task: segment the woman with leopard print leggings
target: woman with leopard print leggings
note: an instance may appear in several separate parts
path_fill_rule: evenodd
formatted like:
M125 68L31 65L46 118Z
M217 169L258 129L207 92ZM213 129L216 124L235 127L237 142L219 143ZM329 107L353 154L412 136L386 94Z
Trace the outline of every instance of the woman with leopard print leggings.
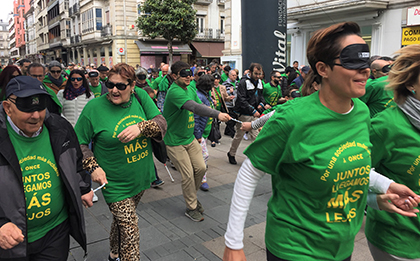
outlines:
M110 248L109 261L136 261L140 260L138 217L136 213L137 206L145 190L150 187L150 183L155 180L155 173L151 143L152 138L158 141L162 140L166 130L166 122L147 92L135 86L135 75L134 68L126 64L118 64L110 70L107 85L109 93L89 102L81 114L75 128L84 156L83 166L91 173L92 180L100 184L107 184L102 191L113 217L110 234ZM94 153L87 147L91 140L94 145Z

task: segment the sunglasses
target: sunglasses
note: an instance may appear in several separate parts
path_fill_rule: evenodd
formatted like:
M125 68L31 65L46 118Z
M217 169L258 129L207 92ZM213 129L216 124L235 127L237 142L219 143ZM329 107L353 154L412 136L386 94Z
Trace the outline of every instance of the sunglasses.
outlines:
M136 77L140 80L145 80L147 78L146 75L142 74L143 75L139 75Z
M369 62L370 54L369 50L369 46L366 44L353 44L346 46L341 52L339 57L333 58L335 59L339 59L341 64L333 63L333 65L341 66L346 69L355 70L368 68L370 67Z
M202 72L198 72L197 74L199 77L205 74L205 72L201 71Z
M8 100L15 104L18 110L24 112L30 112L41 111L45 109L46 109L48 101L48 96L46 95L33 95L29 97L21 98L17 97L16 99L8 98Z
M124 90L131 84L129 83L126 84L122 83L115 83L109 81L105 82L105 84L108 89L113 89L115 87L119 90Z
M192 71L189 69L182 69L179 73L180 77L187 77L192 76Z
M81 81L84 79L82 77L78 77L74 78L76 77L71 77L70 80L73 81Z
M61 73L61 70L56 70L58 71L52 70L49 71L52 73Z

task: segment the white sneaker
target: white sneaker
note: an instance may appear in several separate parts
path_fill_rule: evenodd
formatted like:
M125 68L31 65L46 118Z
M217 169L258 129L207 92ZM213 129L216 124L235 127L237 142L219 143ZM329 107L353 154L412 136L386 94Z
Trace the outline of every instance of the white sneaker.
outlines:
M93 202L97 202L98 200L98 196L94 193L92 200Z
M248 140L248 136L246 132L243 137L245 140Z

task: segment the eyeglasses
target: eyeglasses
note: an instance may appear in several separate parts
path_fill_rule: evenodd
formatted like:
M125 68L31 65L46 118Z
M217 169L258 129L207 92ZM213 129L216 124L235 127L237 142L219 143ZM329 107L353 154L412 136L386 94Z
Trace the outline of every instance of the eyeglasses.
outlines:
M392 67L392 65L390 64L388 65L384 65L386 66L382 67L381 71L383 71L381 72L386 74L389 73Z
M119 90L125 90L130 84L131 83L124 84L126 83L115 83L109 81L105 82L105 84L108 89L113 89L115 87Z
M29 97L21 98L17 97L16 99L13 99L9 97L8 100L14 104L15 104L18 110L24 112L31 112L40 111L44 110L47 106L48 96L46 95L33 95Z
M82 77L78 77L74 78L76 77L71 77L70 80L73 81L81 81L84 79Z
M58 71L52 70L49 71L52 73L61 73L61 70L56 70Z

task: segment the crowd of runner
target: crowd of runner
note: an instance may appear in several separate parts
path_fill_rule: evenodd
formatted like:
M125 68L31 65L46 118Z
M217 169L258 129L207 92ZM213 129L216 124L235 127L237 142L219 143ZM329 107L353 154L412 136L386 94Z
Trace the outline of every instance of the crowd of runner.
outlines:
M375 260L420 260L420 221L417 208L420 198L420 152L420 45L402 47L393 57L371 56L367 45L360 35L360 27L354 22L344 22L315 32L308 44L306 66L295 61L283 71L264 71L260 63L252 63L243 73L215 60L204 66L177 61L171 65L163 63L157 68L136 66L120 63L109 68L105 65L83 67L70 63L66 68L56 60L44 65L24 59L0 69L0 141L3 145L0 151L0 260L67 260L69 234L86 250L86 236L81 205L88 207L98 199L91 187L91 181L99 184L113 218L110 233L109 260L140 261L140 234L136 209L146 189L163 185L164 181L159 178L153 158L170 163L182 176L181 190L186 204L185 215L193 221L203 221L205 208L197 198L197 191L211 189L207 181L212 175L207 163L212 151L206 148L219 146L222 134L232 138L226 161L236 166L236 153L243 138L253 141L244 152L246 157L239 170L235 184L225 238L226 244L223 261L245 260L243 237L244 223L257 183L266 173L271 175L272 196L268 203L266 233L267 260L351 260L355 237L361 228L367 204L365 231L371 253ZM5 198L16 192L18 204Z

